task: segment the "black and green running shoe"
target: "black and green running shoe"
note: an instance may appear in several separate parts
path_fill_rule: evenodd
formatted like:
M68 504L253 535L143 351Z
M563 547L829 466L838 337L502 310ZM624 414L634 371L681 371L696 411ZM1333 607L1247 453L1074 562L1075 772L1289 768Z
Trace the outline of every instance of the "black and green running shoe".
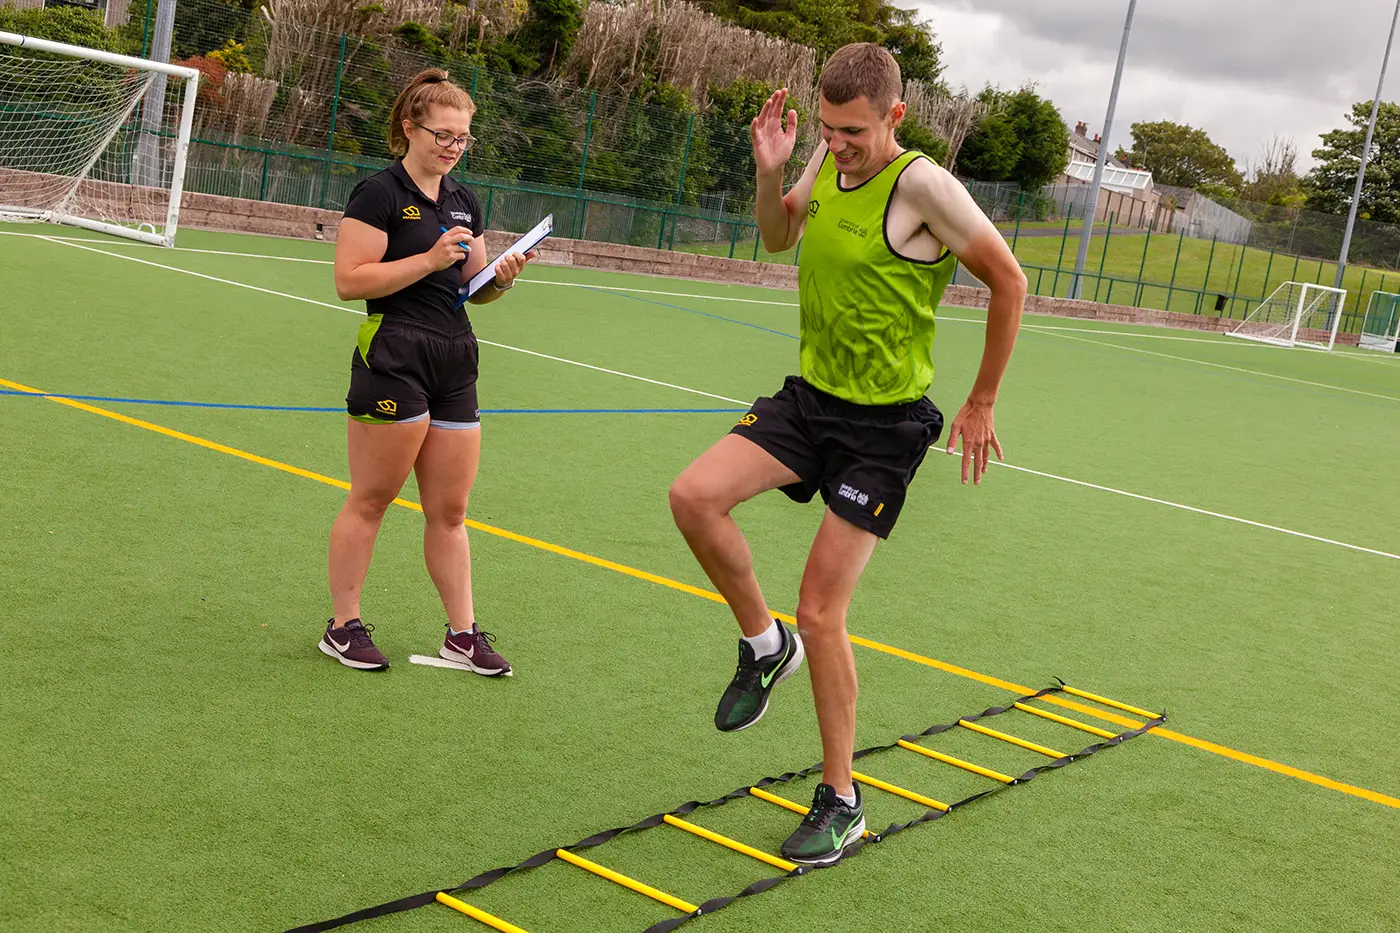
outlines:
M783 643L777 652L763 658L756 658L752 648L746 641L740 639L738 667L733 679L722 696L716 712L715 723L719 731L730 732L743 730L759 721L766 712L772 688L799 668L804 658L804 651L800 636L791 632L780 622L776 622Z
M845 846L861 838L865 830L862 800L859 787L854 785L856 804L852 807L846 805L837 795L833 787L825 783L817 787L812 807L797 830L782 845L780 851L783 858L802 864L826 865L837 861L842 855Z

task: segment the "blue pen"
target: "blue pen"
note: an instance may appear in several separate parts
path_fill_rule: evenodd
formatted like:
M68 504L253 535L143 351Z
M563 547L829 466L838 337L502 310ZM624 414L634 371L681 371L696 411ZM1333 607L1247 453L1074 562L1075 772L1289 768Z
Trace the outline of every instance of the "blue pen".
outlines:
M469 253L471 248L469 244L464 242L459 242L459 245L463 248ZM440 226L440 232L444 233L448 232L448 228L444 226Z

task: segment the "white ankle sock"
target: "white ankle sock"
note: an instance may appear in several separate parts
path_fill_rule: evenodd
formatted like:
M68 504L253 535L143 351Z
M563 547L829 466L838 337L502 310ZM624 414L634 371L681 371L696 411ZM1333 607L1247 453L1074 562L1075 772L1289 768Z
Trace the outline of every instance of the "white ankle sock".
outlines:
M854 808L857 802L857 798L853 790L852 794L848 796L846 795L836 794L837 799L843 803L848 807Z
M778 623L774 620L765 632L757 636L743 638L753 649L757 658L762 658L775 654L782 646L782 636L778 628Z

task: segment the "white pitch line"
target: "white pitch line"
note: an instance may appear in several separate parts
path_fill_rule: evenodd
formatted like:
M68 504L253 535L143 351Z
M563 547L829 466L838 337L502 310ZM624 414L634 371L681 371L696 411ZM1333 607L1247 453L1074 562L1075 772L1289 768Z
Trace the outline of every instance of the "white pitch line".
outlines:
M437 657L412 654L409 658L410 663L454 670L470 673L475 673L468 666ZM513 676L512 670L500 675L488 675L492 676L502 676L509 677Z
M366 312L362 310L303 297L206 274L107 251L69 241L39 236L38 238L62 245L166 270L185 274L203 279L352 314L365 316ZM745 401L628 373L479 338L479 343L528 355L659 386L744 406L750 405L752 400Z
M1063 333L1051 333L1049 335L1071 340L1142 354L1191 363L1207 367L1220 369L1310 386L1379 399L1400 402L1400 397L1392 396L1286 376L1192 358L1185 357L1095 340Z
M1157 504L1184 511L1316 542L1335 546L1352 551L1400 561L1400 555L1302 532L1244 518L1098 484L998 461L991 461L997 465L1019 472L1030 474L1141 501ZM197 277L355 314L364 315L362 311L203 274L78 245L77 248ZM630 379L743 405L748 402L622 372L506 345L480 341L490 345ZM39 237L63 245L77 245L45 237ZM1168 356L1151 351L1137 350L1151 355ZM1203 362L1188 358L1168 357L1192 362ZM941 446L933 450L945 450ZM1222 367L1230 370L1237 367Z

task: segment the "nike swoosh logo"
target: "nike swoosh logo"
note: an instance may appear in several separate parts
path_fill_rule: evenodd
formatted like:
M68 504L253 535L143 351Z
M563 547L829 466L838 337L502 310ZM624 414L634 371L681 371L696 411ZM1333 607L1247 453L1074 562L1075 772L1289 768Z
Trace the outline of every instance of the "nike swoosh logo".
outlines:
M787 651L779 663L773 667L771 673L761 675L761 684L764 689L768 689L779 671L785 666L786 662L790 659L792 652L792 644L789 642Z
M469 659L474 659L474 645L471 646L464 650L449 641L448 646L455 652L463 655Z
M350 647L350 641L348 641L343 645L336 643L334 639L328 635L327 640L335 650L341 653L348 651Z

